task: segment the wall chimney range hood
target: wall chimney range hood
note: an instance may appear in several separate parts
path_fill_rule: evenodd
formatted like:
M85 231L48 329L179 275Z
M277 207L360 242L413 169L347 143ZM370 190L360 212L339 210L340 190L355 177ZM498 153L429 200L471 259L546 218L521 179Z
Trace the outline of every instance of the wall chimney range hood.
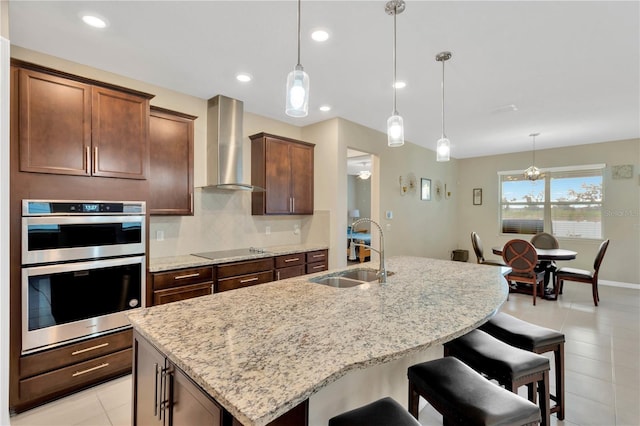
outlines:
M207 158L206 173L207 179L205 188L228 190L263 191L265 189L243 182L243 101L219 95L208 100L207 117Z

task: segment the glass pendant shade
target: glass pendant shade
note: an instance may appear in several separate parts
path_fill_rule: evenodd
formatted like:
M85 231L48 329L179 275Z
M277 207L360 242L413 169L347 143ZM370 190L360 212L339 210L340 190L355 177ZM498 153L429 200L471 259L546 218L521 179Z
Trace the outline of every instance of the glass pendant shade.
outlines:
M387 124L388 146L391 147L398 147L404 145L404 135L403 120L401 116L396 113L388 118Z
M286 115L294 117L306 117L308 113L309 87L309 78L307 73L303 70L302 66L296 66L296 68L288 74L287 80L286 103Z
M450 160L450 141L443 135L437 142L436 152L437 156L436 160L439 162L445 162Z
M524 171L524 177L529 180L534 181L540 178L541 174L540 170L536 167L532 165Z

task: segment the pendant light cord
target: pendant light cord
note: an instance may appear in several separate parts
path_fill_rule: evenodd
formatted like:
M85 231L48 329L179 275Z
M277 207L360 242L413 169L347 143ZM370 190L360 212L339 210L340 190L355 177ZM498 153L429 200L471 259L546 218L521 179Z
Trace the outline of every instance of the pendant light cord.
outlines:
M396 88L397 81L396 74L397 70L396 61L396 40L397 36L396 29L397 3L394 6L394 11L393 15L394 21L393 47L393 89L394 87L393 96L393 115L398 115L396 104L396 96L397 86Z
M442 107L442 137L444 140L445 136L445 113L444 106L445 92L444 94L445 88L445 80L444 82L445 72L444 68L445 66L445 60L442 60L442 72L441 93L441 101Z
M301 54L300 55L301 34L301 30L300 32L301 24L301 0L298 0L297 21L297 56L298 60L296 69L302 67L300 58Z

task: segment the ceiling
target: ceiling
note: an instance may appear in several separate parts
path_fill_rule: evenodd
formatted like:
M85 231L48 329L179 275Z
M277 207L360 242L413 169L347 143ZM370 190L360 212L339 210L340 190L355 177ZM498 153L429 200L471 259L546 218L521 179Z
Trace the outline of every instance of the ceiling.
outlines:
M397 16L397 77L408 85L397 92L397 109L404 119L406 140L434 150L441 133L441 91L442 64L434 60L438 52L449 50L454 55L445 65L445 107L446 133L452 143L452 157L463 158L531 150L530 133L537 132L536 149L618 140L640 137L640 1L495 1L406 1L406 10ZM302 127L337 116L383 132L393 108L393 17L385 13L385 1L301 1L301 62L310 77L310 112L307 118L290 118L284 114L286 76L297 63L297 3L293 1L41 1L9 0L10 39L13 44L205 99L221 94L244 101L244 110ZM88 27L79 18L80 13L89 11L107 18L110 25L101 31ZM321 44L310 39L310 32L318 27L328 30L331 39ZM242 84L234 78L240 71L251 73L253 81ZM322 113L318 108L326 103L332 111Z

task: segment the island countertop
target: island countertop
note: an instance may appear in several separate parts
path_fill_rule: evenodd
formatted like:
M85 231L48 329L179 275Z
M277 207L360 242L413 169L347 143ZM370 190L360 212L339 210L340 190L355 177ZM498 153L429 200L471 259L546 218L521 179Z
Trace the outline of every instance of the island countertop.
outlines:
M265 425L350 371L388 362L453 339L477 327L493 315L506 299L509 290L499 267L415 257L392 257L387 262L387 270L394 272L386 284L370 283L350 288L336 288L309 282L309 278L337 271L308 275L143 309L129 314L133 327L154 345L244 425Z

